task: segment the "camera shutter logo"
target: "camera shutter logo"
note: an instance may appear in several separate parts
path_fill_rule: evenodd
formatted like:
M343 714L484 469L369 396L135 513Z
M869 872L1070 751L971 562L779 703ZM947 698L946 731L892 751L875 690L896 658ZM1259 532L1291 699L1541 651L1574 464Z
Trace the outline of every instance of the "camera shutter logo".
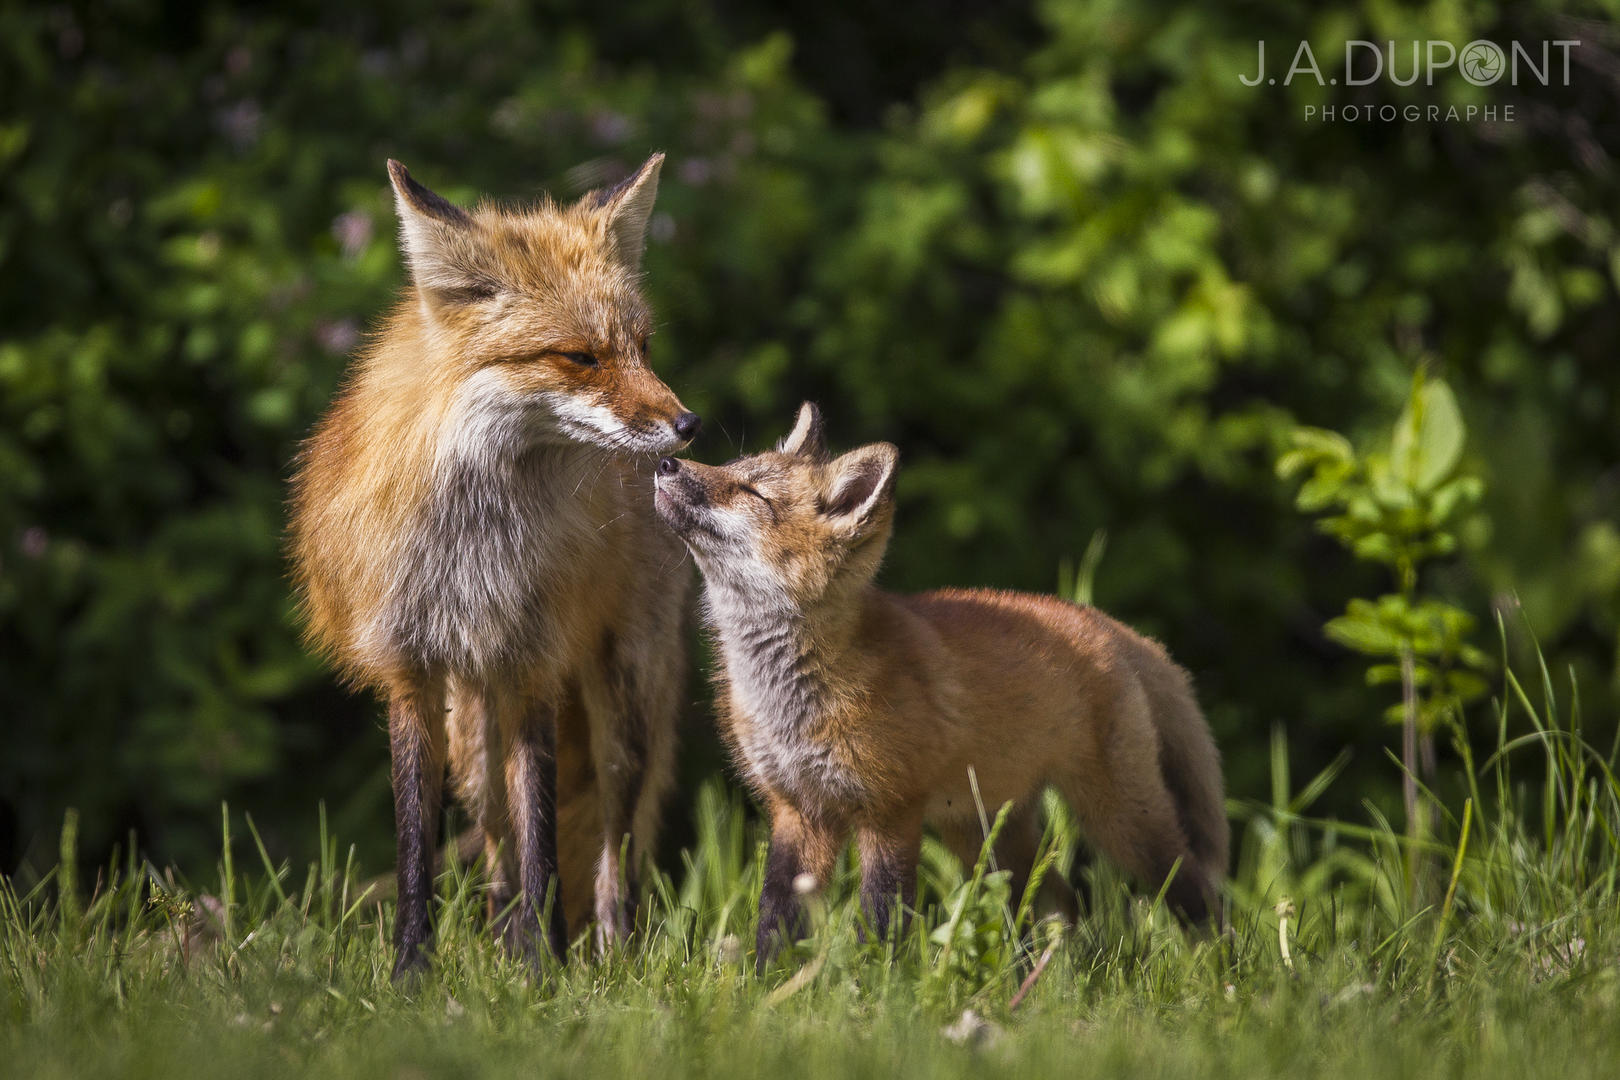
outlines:
M1462 51L1459 68L1465 80L1476 86L1490 86L1500 79L1507 67L1505 53L1497 44L1486 40L1476 40L1466 45Z

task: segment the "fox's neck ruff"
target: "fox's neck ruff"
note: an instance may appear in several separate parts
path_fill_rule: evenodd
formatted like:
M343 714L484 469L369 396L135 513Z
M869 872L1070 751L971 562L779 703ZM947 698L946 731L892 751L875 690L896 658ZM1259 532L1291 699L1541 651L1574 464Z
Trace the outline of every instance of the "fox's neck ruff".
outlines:
M810 814L828 800L841 805L862 799L865 788L832 719L853 688L842 671L855 620L799 610L780 594L721 586L708 589L706 607L721 643L735 711L732 730L746 770L755 781L789 797Z
M510 477L521 459L540 446L541 426L536 422L534 407L506 388L497 368L489 367L476 372L459 386L448 410L440 420L435 437L435 462L437 479L471 470L489 478ZM554 443L546 448L570 456L582 456L588 449L582 444Z
M597 519L607 512L590 504L605 497L597 488L606 453L583 444L547 440L524 402L502 391L497 379L476 374L464 383L432 432L431 480L399 554L381 631L418 662L466 676L494 670L561 648L550 595L573 574L581 557L603 544Z
M506 390L494 369L484 369L465 381L439 426L435 443L430 516L437 517L436 526L456 530L463 550L474 553L510 542L534 547L564 545L579 538L562 535L565 527L557 513L566 501L590 502L607 453L588 444L557 438L532 404Z
M859 621L860 603L842 603L826 598L811 608L799 607L772 583L710 585L706 606L723 650L728 674L740 702L748 711L750 720L775 733L804 732L815 728L853 689L848 684L850 666L843 661Z
M739 701L749 713L749 719L774 730L795 731L810 725L820 716L830 695L815 661L813 648L801 622L792 614L756 609L740 619L725 610L737 603L736 598L712 598L710 605L725 657L727 670Z

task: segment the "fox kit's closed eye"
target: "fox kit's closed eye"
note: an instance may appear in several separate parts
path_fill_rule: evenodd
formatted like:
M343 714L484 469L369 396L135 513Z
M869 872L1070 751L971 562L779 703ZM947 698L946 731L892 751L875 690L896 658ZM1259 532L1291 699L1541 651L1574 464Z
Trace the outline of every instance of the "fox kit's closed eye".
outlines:
M345 388L303 449L293 487L291 548L310 637L352 681L381 689L388 699L398 853L397 976L424 964L440 786L445 762L487 839L491 913L509 911L507 943L532 951L541 913L551 903L545 941L560 954L568 922L594 910L600 940L628 932L630 887L619 855L628 833L633 856L648 847L673 770L674 732L684 666L681 631L690 582L679 544L652 515L651 474L657 456L687 445L700 423L646 365L650 317L639 288L639 264L663 155L656 155L623 183L567 206L461 209L414 181L397 161L389 164L412 283L400 305L354 365Z
M659 465L655 506L691 550L704 578L706 612L718 637L723 728L739 765L769 807L772 834L761 907L758 956L762 966L783 933L798 930L800 914L792 883L803 872L825 883L846 837L855 834L862 863L864 904L875 932L886 933L895 895L913 903L921 830L927 821L971 851L978 826L969 768L990 808L1012 801L1016 809L1005 857L1019 874L1028 874L1039 794L1052 784L1073 807L1090 841L1148 887L1158 887L1174 872L1167 898L1189 922L1209 919L1225 869L1228 841L1218 754L1185 675L1157 644L1095 610L1048 597L1007 592L950 590L907 597L884 593L871 585L890 532L897 451L888 444L869 445L829 460L815 407L804 405L794 430L776 449L717 468L666 458Z

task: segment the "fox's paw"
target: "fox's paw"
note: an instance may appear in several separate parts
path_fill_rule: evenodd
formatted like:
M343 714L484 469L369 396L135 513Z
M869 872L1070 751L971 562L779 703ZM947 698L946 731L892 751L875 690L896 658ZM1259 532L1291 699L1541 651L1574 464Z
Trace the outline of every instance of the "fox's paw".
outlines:
M412 945L399 949L390 979L396 987L407 990L416 988L431 969L431 959L426 949L418 945Z
M628 898L616 897L599 899L595 912L594 938L597 955L606 955L628 943L634 928L633 905Z

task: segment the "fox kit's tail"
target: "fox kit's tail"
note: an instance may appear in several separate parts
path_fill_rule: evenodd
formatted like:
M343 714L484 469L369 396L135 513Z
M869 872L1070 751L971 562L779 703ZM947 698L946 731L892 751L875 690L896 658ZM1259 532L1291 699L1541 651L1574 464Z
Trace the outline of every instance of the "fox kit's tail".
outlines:
M1229 827L1225 810L1219 754L1205 719L1197 706L1187 674L1171 661L1163 657L1164 677L1145 680L1153 717L1159 736L1159 768L1192 855L1198 862L1211 887L1217 887L1226 875L1229 855Z

